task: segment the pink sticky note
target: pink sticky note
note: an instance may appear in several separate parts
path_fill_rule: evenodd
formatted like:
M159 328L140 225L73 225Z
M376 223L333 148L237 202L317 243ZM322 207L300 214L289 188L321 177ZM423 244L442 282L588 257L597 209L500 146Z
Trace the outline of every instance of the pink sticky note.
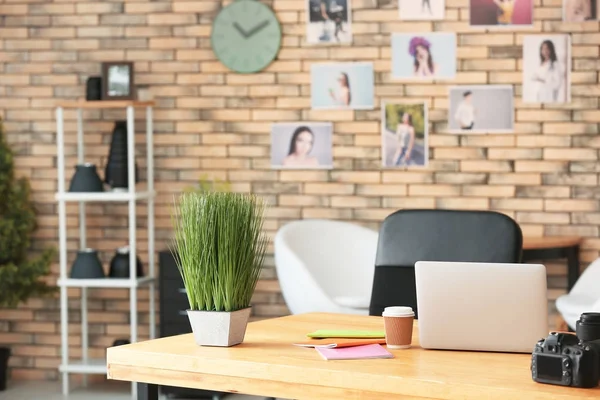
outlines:
M360 359L391 358L393 358L392 354L379 344L371 344L367 345L363 345L350 347L336 348L330 348L316 347L317 352L326 360L337 360Z

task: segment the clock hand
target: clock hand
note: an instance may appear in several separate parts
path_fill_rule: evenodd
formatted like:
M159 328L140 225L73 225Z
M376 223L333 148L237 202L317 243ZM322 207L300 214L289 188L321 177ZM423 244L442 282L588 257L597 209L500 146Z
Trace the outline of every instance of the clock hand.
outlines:
M265 20L260 24L252 29L247 33L248 37L247 35L248 38L259 32L261 30L268 26L270 22L269 20Z
M234 22L233 25L236 30L245 38L247 38L249 37L248 33L246 33L242 27L236 22Z

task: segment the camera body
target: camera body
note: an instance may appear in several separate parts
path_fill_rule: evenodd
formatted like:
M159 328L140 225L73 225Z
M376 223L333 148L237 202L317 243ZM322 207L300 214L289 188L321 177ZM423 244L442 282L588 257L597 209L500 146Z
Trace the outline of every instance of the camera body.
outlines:
M576 327L577 335L572 334L552 332L548 337L537 342L532 355L531 364L532 379L537 382L542 383L583 388L592 388L598 386L600 379L600 313L584 313L577 322Z

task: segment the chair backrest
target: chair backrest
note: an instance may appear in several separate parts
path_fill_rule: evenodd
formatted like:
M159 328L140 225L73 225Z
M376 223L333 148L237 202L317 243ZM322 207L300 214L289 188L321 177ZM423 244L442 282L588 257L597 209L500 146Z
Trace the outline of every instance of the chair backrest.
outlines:
M495 263L521 263L523 237L519 225L511 218L501 213L488 211L416 209L418 210L400 210L386 217L380 229L375 266L375 270L369 314L380 316L386 306L412 306L418 318L414 265L418 261L490 262Z
M339 296L352 294L358 296L369 296L372 282L378 232L352 223L332 220L312 219L290 222L278 231L278 239L284 241L289 249L301 260L308 271L324 292L329 296Z
M600 257L591 263L582 273L569 293L570 294L580 294L600 300Z

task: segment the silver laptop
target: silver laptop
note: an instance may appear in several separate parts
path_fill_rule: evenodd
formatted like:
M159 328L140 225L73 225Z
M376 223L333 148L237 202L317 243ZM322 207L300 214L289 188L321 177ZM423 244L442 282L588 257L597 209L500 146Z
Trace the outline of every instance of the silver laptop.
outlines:
M531 353L539 339L544 338L548 335L547 292L546 269L541 264L521 264L442 262L419 261L415 265L419 338L421 347L428 349L438 349L484 351Z

